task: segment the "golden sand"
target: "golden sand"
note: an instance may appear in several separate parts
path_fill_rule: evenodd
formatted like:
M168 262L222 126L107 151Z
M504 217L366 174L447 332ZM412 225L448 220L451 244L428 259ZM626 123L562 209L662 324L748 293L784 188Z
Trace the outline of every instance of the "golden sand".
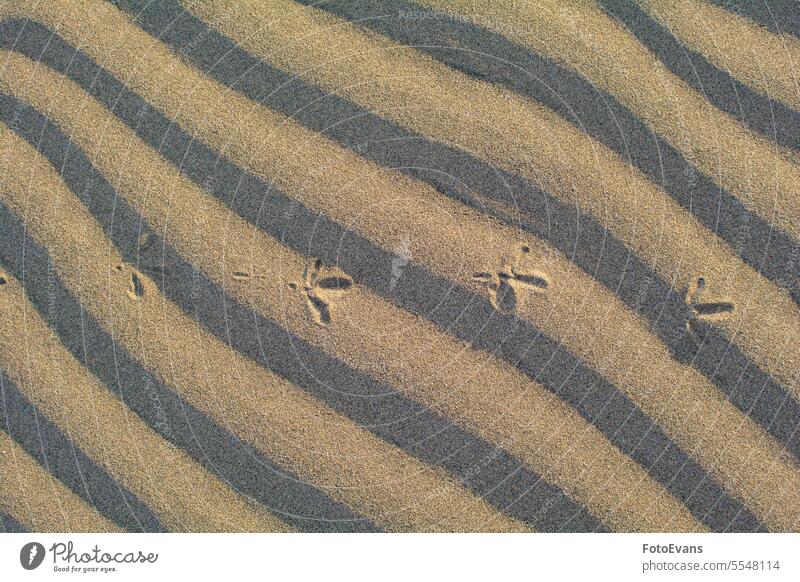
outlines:
M320 11L281 1L258 4L245 0L235 12L210 0L201 0L190 7L257 56L345 96L419 133L460 145L500 167L529 177L549 192L591 214L682 293L702 278L707 282L708 294L734 302L736 311L712 322L770 375L800 399L800 384L797 380L800 358L800 313L789 295L742 262L732 250L660 189L608 148L594 141L545 108L440 65L417 51L397 46ZM337 191L343 186L372 190L372 204L386 182L409 182L394 178L382 180L368 176L375 167L337 148L319 136L196 75L179 89L174 83L168 94L152 86L161 80L156 70L170 65L165 61L150 72L146 82L140 69L136 87L192 133L291 193L304 191L312 181L321 192ZM716 143L716 136L734 121L713 116L713 131L697 119L687 119L678 126L683 130L701 128L699 139L713 140L710 166L771 172L779 182L764 195L784 197L774 218L790 231L800 229L800 168L771 154L773 148L736 126L742 140ZM307 162L296 152L303 151L323 169L336 167L337 176L324 175L307 178ZM580 14L599 26L611 22L601 14ZM685 110L698 114L711 105L700 106L687 97ZM161 63L164 48L149 46L149 57ZM203 94L194 113L184 106L185 100ZM767 176L753 175L754 189L771 184ZM134 64L119 63L117 73L127 77ZM540 17L553 26L560 20L545 10ZM717 158L731 153L751 161ZM655 70L651 62L637 64L638 69ZM636 93L654 83L636 83ZM183 78L189 70L169 67ZM496 5L472 2L473 9ZM586 51L585 58L594 59L598 51ZM784 221L780 219L781 209L790 209ZM265 139L275 140L271 147L263 146ZM339 170L348 164L353 170Z
M162 44L133 26L113 7L87 0L53 8L41 7L31 15L54 27L192 134L313 208L320 210L390 250L397 247L401 233L414 241L414 259L431 270L480 292L485 285L472 279L476 272L518 271L547 282L546 290L520 294L518 313L561 342L621 388L678 443L747 504L762 521L776 531L796 528L800 509L797 465L783 457L777 444L738 411L699 373L674 361L641 321L613 296L541 241L525 238L436 194L428 187L373 165L302 127L208 79L175 58ZM797 309L787 295L742 263L728 248L645 178L547 110L486 84L470 80L410 50L390 49L386 42L310 9L273 3L253 7L238 19L208 18L251 51L287 69L307 73L312 79L427 135L464 145L494 163L543 182L546 189L587 209L654 266L664 278L687 290L701 277L710 282L709 292L736 302L735 313L716 322L763 368L799 394L794 380L800 347ZM144 350L170 347L164 336L182 332L180 345L204 344L187 358L202 370L208 348L221 363L207 373L244 368L273 384L280 381L206 337L193 339L194 327L169 307L169 326L160 310L143 313ZM73 103L74 88L60 80L61 89L37 90L30 62L24 72L15 76L16 67L6 67L2 87L48 112L54 95L69 95L54 114L63 123L79 116L87 102ZM191 239L177 248L217 278L228 276L239 263L261 273L270 256L233 255L235 266L225 255L229 248ZM431 327L383 310L382 302L356 286L335 307L325 338L343 317L368 328L373 321L361 305L409 322L423 342ZM80 241L72 234L71 247L47 225L37 232L54 255L66 282L98 310L108 300L81 286L71 267ZM502 371L498 391L481 404L494 412L470 421L475 427L506 411L519 395L503 390L510 372ZM296 296L281 305L291 313L292 328L312 339L322 334ZM229 290L266 314L270 307L258 299L266 283L250 281L228 282ZM302 455L289 455L269 438L269 447L264 448L290 463L301 475L330 476ZM413 358L419 351L413 344L401 355L413 370L387 369L386 380L399 385L430 364ZM339 358L370 363L376 351L354 349L359 336L330 342ZM227 407L240 422L233 430L259 441L252 417L244 418L256 404ZM165 205L165 197L153 197L147 220L156 226L184 209ZM125 165L98 146L86 151L110 178ZM92 237L92 257L120 260L101 233ZM354 507L383 515L382 501L341 496ZM451 373L462 363L446 351L434 365ZM300 279L298 259L284 253L271 259L290 266L295 281ZM166 376L168 358L147 352L148 362ZM202 387L172 383L209 405ZM144 190L156 187L160 178L139 170ZM515 455L530 455L531 445L504 443ZM103 125L84 135L85 143L102 142ZM267 26L263 10L278 10L280 24ZM147 297L159 298L150 280L141 276ZM302 422L303 412L287 411L282 421ZM591 497L598 485L591 483L575 495ZM678 516L650 511L659 524ZM136 333L128 329L127 342L139 353ZM133 274L124 266L125 281L113 281L121 290ZM207 233L206 223L218 210L201 217L202 233ZM318 442L335 442L342 437L331 434ZM309 158L320 164L309 176ZM139 309L156 305L132 299ZM354 472L350 458L339 467ZM111 142L121 153L130 144ZM357 455L365 450L361 444L347 454ZM359 85L358 72L372 82ZM598 498L597 505L608 508L608 499ZM19 6L5 13L26 14ZM50 189L58 177L47 174ZM130 185L124 195L137 196ZM281 46L280 55L268 47Z
M329 76L348 86L337 89L416 131L459 143L510 171L527 171L550 192L592 214L678 290L684 293L702 277L710 295L735 303L736 311L712 322L760 367L800 399L797 371L800 360L800 313L789 295L742 262L730 248L642 175L625 164L618 156L543 108L451 70L410 49L389 49L385 42L344 25L331 26L327 15L298 6L304 30L311 34L309 41L295 42L300 58L317 60L330 69ZM248 100L182 63L163 44L129 23L125 15L112 6L91 0L77 0L61 11L39 8L31 15L59 29L60 33L91 55L193 135L294 196L316 195L350 219L349 206L330 196L348 186L348 196L363 195L369 209L393 192L413 189L437 195L433 190L395 173L381 172L376 166L277 113ZM264 46L268 43L264 3L252 9L262 20L251 17L218 21L262 31L247 38L236 28L223 30L261 56L274 59ZM372 82L358 84L340 76L362 71ZM11 4L0 9L7 14L27 15L24 8ZM340 61L325 60L328 50L340 56ZM316 160L317 167L309 168L308 159ZM283 57L279 64L290 66Z
M663 24L685 45L702 54L721 69L728 71L739 80L758 91L783 102L800 112L800 40L790 34L774 35L764 28L746 19L706 1L688 0L638 0L644 9Z
M579 72L599 87L613 95L639 117L648 123L689 161L760 216L800 240L800 168L797 155L770 142L719 110L668 69L620 25L602 12L594 3L583 0L539 0L521 3L516 0L498 0L489 4L467 0L423 0L422 4L468 18Z
M2 274L6 282L0 289L0 365L27 397L79 447L114 478L154 510L160 521L172 531L289 531L289 527L279 519L236 494L230 487L191 460L184 452L165 441L120 402L60 344L26 296L19 282L8 274Z
M102 516L43 468L9 437L4 431L0 430L0 508L29 530L41 532L117 532L119 528Z
M142 364L187 401L297 475L325 490L329 496L345 503L383 528L404 531L524 531L522 524L504 516L467 491L440 470L425 465L367 432L278 376L253 363L208 334L161 295L153 280L126 264L89 213L65 185L55 170L22 139L6 128L1 133L4 180L0 194L5 204L23 219L32 237L49 250L58 276L102 326ZM136 293L131 291L135 275Z
M483 287L472 280L473 272L496 269L513 260L520 247L513 233L442 198L425 186L374 166L275 113L244 99L179 62L159 42L132 26L115 9L100 7L92 10L92 20L67 15L62 34L94 39L84 50L103 53L104 64L196 136L228 154L233 160L317 209L350 226L389 249L396 247L401 229L420 245L414 249L414 259L436 272L481 291ZM522 314L618 385L682 447L696 455L701 464L775 529L795 528L800 509L800 487L785 487L799 478L796 464L783 458L777 444L725 400L722 394L697 372L674 361L642 322L609 293L538 240L529 240L529 260L535 269L547 264L554 289L521 307ZM654 243L663 251L674 235L694 230L695 236L668 269L696 270L698 264L721 289L741 290L732 326L753 321L748 333L761 331L774 338L792 337L795 307L784 314L751 297L753 286L783 308L791 299L747 267L686 213L677 216L658 206L636 214L648 220L658 216L665 220ZM707 253L715 247L722 259L710 270ZM795 372L779 349L776 368ZM670 209L671 200L655 189L654 200ZM324 171L308 173L307 159L316 159ZM697 418L701 412L706 424L689 426L686 418ZM350 208L368 208L375 213L354 215ZM615 345L628 346L636 338L632 353L615 349ZM114 48L121 38L136 50ZM648 241L649 230L632 239ZM774 341L766 351L775 359ZM85 30L94 24L103 23L103 29ZM721 265L739 267L728 274ZM662 265L664 251L654 261ZM131 54L147 57L138 62ZM469 235L459 241L458 232ZM723 279L723 274L742 278Z
M200 189L140 140L128 128L71 81L44 67L37 71L26 57L7 55L21 79L10 84L19 94L44 110L76 142L115 187L172 246L237 299L340 360L403 391L493 442L501 443L539 473L567 491L610 526L623 530L697 530L703 527L636 463L613 446L601 433L552 394L510 366L470 348L421 319L394 306L355 283L344 293L321 289L316 293L329 304L329 325L323 327L301 292L289 291L289 284L299 288L309 261L251 226ZM330 273L349 281L347 274L331 268ZM382 333L397 328L401 333ZM37 88L36 96L27 89Z

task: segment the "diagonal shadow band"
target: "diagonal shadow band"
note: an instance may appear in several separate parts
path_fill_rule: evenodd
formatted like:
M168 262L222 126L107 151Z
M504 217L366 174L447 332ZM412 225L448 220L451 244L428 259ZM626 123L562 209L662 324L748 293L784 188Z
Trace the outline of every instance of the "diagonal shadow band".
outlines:
M27 530L13 517L3 512L0 512L0 533L27 533Z
M7 38L17 29L16 41L5 43L57 69L77 82L184 173L253 224L303 253L311 252L301 233L313 231L318 237L316 254L330 264L338 263L361 283L408 310L429 318L444 329L451 330L449 319L460 315L465 299L448 294L457 304L448 310L429 298L441 296L451 286L429 273L416 281L419 289L437 290L423 295L406 285L404 294L393 288L387 293L384 277L396 257L359 238L351 238L358 249L349 259L336 243L341 237L341 228L275 190L188 135L91 60L39 24L21 21L6 21L0 24L0 38ZM539 192L510 200L537 205L537 211L526 210L509 221L549 240L579 266L604 285L649 322L652 329L678 359L697 368L728 395L731 402L759 423L800 459L800 405L719 333L708 333L700 349L686 333L687 309L682 297L595 222ZM219 34L205 30L203 24L189 17L169 2L159 3L155 21L167 20L162 36L167 42L189 42L190 48L178 51L207 59L236 50L237 60L217 65L236 87L257 87L263 98L268 89L289 82L291 93L280 98L285 105L311 102L316 107L332 101L339 115L326 108L322 120L338 119L343 113L367 127L357 130L382 136L397 129L392 124L363 112L348 102L325 94L314 88L256 61ZM415 170L417 177L425 177L443 193L484 211L493 212L465 192L463 183L451 173L457 168L479 168L462 153L417 137L400 150L427 157ZM456 335L471 342L487 317L483 316L474 327ZM241 61L254 61L251 72L240 79ZM474 178L486 180L499 174L484 167ZM301 107L302 121L315 119L314 108ZM494 330L499 326L503 337L508 327L502 317L493 319ZM487 332L489 350L495 351L497 332ZM509 360L523 370L527 365L512 353ZM410 273L424 273L411 265L402 278L408 283ZM529 346L523 336L505 344ZM267 71L268 76L250 77L257 71ZM535 220L534 216L548 216L547 222ZM182 40L196 38L200 34L201 43ZM282 93L273 89L270 99ZM165 17L177 11L172 21ZM399 144L393 139L380 143Z
M66 348L115 395L163 437L181 448L201 465L230 484L235 490L260 502L291 525L303 531L375 531L374 526L342 505L333 501L322 492L299 480L241 441L226 428L218 425L175 394L153 377L135 360L84 310L54 274L47 251L26 235L24 225L0 202L0 256L5 267L24 283L27 294ZM20 423L31 423L31 416L20 417Z
M372 432L428 462L451 470L461 481L501 509L543 530L598 531L604 527L556 488L528 471L503 451L463 431L441 417L317 351L272 322L263 321L257 330L250 310L236 303L167 247L162 247L167 267L151 275L167 297L196 318L203 327L244 354L276 371L298 386L365 425ZM310 486L301 482L196 410L152 377L115 342L81 307L55 276L48 275L49 257L46 251L24 233L24 225L0 202L1 247L19 249L12 258L3 257L4 264L18 277L24 274L26 290L47 319L63 343L108 386L119 386L118 396L158 432L188 452L194 458L229 481L238 490L257 499L291 524L309 531L368 531L373 527ZM137 264L139 232L148 228L120 199L114 200L110 186L105 208L87 204L92 212L103 218L103 225L128 262ZM322 371L328 382L322 386L308 370ZM43 309L50 301L56 308ZM301 352L305 361L296 361Z
M645 12L632 0L600 0L599 4L604 11L619 22L665 65L668 69L701 94L716 107L778 144L787 148L800 149L800 112L795 110L752 89L736 79L728 72L713 64L701 54L686 47L663 26Z
M629 161L716 234L728 243L745 262L779 285L788 288L795 301L800 303L800 246L787 235L747 209L735 196L717 186L712 180L689 163L680 152L656 134L611 95L597 88L581 77L540 56L474 24L452 18L398 20L395 15L422 10L411 2L384 2L353 3L331 0L313 5L359 23L399 42L417 47L440 62L475 78L503 86L550 108L579 129L610 148ZM451 165L453 174L474 190L496 196L510 187L524 219L543 214L524 198L546 196L556 224L564 210L557 200L538 191L534 184L495 169L482 174L496 183L489 188L473 178L470 168L486 164L461 152L462 165ZM798 147L800 115L778 102L767 100L743 86L737 95L747 109L743 117L769 138L791 147ZM265 77L276 75L266 65L247 55L254 62L248 71L240 68L236 88L256 100L259 95L254 90ZM197 62L223 71L215 76L223 82L231 75L229 61L241 62L243 50L237 48L214 61L197 54ZM405 154L401 151L384 151L377 145L362 154L386 165ZM327 129L326 134L347 146L347 141L337 135L354 132L348 125ZM549 239L567 255L571 253L552 233L542 234L523 224L531 232ZM300 80L288 77L293 91L304 84ZM313 127L300 112L295 118ZM271 95L265 102L271 106L277 98ZM601 274L599 278L606 286L613 287ZM204 52L208 52L210 42L202 44ZM149 13L146 9L140 17L143 21ZM192 16L180 15L180 22ZM794 263L787 262L786 257L794 257ZM403 129L392 128L399 136ZM412 165L406 162L394 162L398 165Z
M347 101L260 61L183 9L176 0L156 4L133 0L114 0L117 5L135 16L138 25L183 55L199 69L254 100L279 111L383 165L401 169L434 186L441 193L548 240L576 264L615 293L624 302L642 316L678 360L694 365L722 390L738 408L750 415L800 459L800 405L719 333L708 332L700 350L685 332L688 314L683 298L599 224L559 202L526 181L498 170L460 150L414 134ZM611 97L571 72L484 29L460 19L425 19L409 23L379 16L420 9L414 3L377 1L353 3L330 0L314 5L363 24L404 44L441 47L445 38L458 38L460 50L424 49L447 65L487 80L503 84L550 107L594 137L630 159L715 232L730 243L747 263L790 289L795 300L800 302L800 247L743 206L736 198L722 191L706 176L690 167L679 152L652 134L651 130ZM198 183L208 184L212 155L195 164L201 145L185 140L165 138L163 142L139 133L153 147L163 144L163 153ZM527 74L521 76L517 67L505 67L496 59L481 63L488 44L489 54L513 56L512 61L524 63ZM239 213L261 227L271 213L285 215L267 205L254 214ZM473 192L494 196L515 212L502 212L474 197ZM221 199L229 181L224 179L209 185ZM115 109L115 114L132 127L136 120ZM216 172L224 174L227 161L216 157ZM240 199L250 177L243 177L235 196ZM430 312L430 307L402 305L417 313ZM777 127L791 127L790 117L776 119ZM608 116L594 114L597 106L610 111ZM341 255L327 258L331 263L343 261ZM382 293L382 283L372 287Z
M475 24L455 18L399 19L398 14L426 12L412 2L379 0L363 2L299 0L369 28L397 42L414 47L451 68L478 79L501 86L548 107L569 122L634 165L715 234L727 242L746 263L776 283L789 289L795 301L800 303L800 245L748 209L737 198L721 188L617 100L576 73ZM517 211L512 216L500 218L548 239L569 257L573 251L575 212L522 178L497 169L463 151L424 139L372 114L339 97L324 92L261 61L173 5L173 1L140 9L142 3L134 0L116 1L136 15L139 26L159 37L219 81L252 98L286 114L372 160L391 167L416 168L434 164L472 191L498 199ZM780 103L767 100L743 87L737 94L746 110L733 112L768 137L790 147L800 147L800 115ZM612 272L598 277L609 289L620 283ZM603 232L588 216L581 216L579 226ZM464 196L456 186L438 186L452 197ZM409 173L438 187L436 177L415 174L410 168ZM594 275L595 266L576 257L577 264ZM794 256L796 265L788 269L785 257ZM704 87L707 94L718 85L716 81ZM548 216L548 222L536 221L536 216Z
M2 404L0 408L0 428L8 434L37 462L87 503L125 530L133 532L165 532L166 528L146 505L87 456L26 397L6 374L0 369L0 385Z
M800 37L800 13L797 9L796 3L764 0L708 0L709 2L757 23L766 28L774 34L789 34Z
M198 171L215 172L213 184L206 180L207 188L248 219L292 248L343 268L357 280L473 344L499 353L565 399L625 451L644 466L713 529L753 531L759 523L655 427L631 402L565 351L523 322L498 316L488 302L409 263L392 296L385 289L393 255L273 191L263 194L267 188L196 142L174 143L175 129L167 127L158 142L167 157L176 156L188 176L199 179ZM47 156L131 263L145 267L149 260L166 266L153 278L169 298L197 318L199 323L241 352L262 363L364 424L376 426L373 430L391 442L400 443L430 463L440 463L458 476L459 468L471 476L475 487L504 483L508 475L519 475L519 462L481 442L479 453L466 452L467 460L445 456L446 465L437 451L461 452L470 449L461 443L475 438L462 432L453 437L453 426L413 403L387 404L402 397L311 347L274 323L258 317L237 303L186 263L153 232L159 244L150 246L146 257L140 253L140 229L147 227L73 145L36 111L7 99L0 101L3 119L13 119L16 130ZM528 500L519 511L533 511L537 527L562 528L564 515L575 517L574 507L561 514L561 520L543 521L536 508L547 507L548 502ZM487 469L472 475L476 459L495 456L506 466L500 476ZM329 386L321 386L306 370L324 370ZM539 479L530 473L515 490L525 491ZM495 502L508 511L509 498ZM289 345L289 354L274 347ZM188 154L189 143L199 151ZM398 420L413 424L404 427Z

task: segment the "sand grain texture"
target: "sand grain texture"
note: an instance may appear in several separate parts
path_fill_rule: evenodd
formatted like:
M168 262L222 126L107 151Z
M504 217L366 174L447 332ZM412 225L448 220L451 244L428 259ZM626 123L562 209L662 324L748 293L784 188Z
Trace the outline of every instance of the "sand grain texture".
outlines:
M0 508L29 529L42 532L115 532L119 530L113 523L103 517L60 482L52 477L48 471L39 465L4 432L0 431Z
M309 306L300 289L305 285L301 275L315 259L296 254L252 227L189 181L134 136L129 130L71 82L45 70L34 71L33 63L20 59L15 68L23 76L32 74L30 87L40 91L40 97L18 93L48 112L92 158L118 190L139 210L155 231L167 231L166 241L244 304L266 317L282 323L296 335L366 373L370 373L490 440L505 443L507 448L609 523L621 529L703 529L694 519L643 471L561 401L522 374L436 330L431 324L395 307L355 283L344 271L321 267L347 283L347 290L316 290L321 299L330 301L330 321L321 326L320 314ZM419 220L419 225L445 219L436 214ZM378 333L393 327L403 329L402 335ZM11 84L20 92L26 84L20 80ZM406 226L415 237L420 236L410 223ZM230 245L230 240L247 242L243 245ZM396 210L385 204L389 216ZM103 127L99 135L90 128ZM58 95L73 95L71 101Z
M667 443L697 463L695 481L712 480L772 532L800 529L800 469L791 438L779 442L764 419L728 399L730 390L750 390L720 362L718 375L675 353L631 306L548 240L490 216L395 168L383 166L228 85L145 30L135 16L145 5L131 1L74 0L49 3L6 2L0 8L2 19L31 18L81 52L191 139L311 214L342 227L341 249L349 238L393 258L389 292L375 286L373 274L342 269L239 215L233 204L239 184L230 181L231 199L223 200L100 98L105 81L89 89L26 53L24 42L0 49L0 92L45 117L108 183L120 203L141 218L142 246L158 241L219 294L227 333L211 332L202 313L190 311L170 295L159 275L131 262L75 187L43 145L20 137L16 119L0 125L0 204L48 257L53 275L114 343L171 393L297 479L352 510L377 528L394 531L529 531L535 528L511 515L528 491L488 501L496 487L514 490L513 481L466 486L492 459L470 459L456 443L433 463L409 440L381 436L381 419L358 421L320 397L349 387L340 377L327 387L325 373L305 370L324 389L310 390L232 341L252 323L226 317L229 303L251 312L260 350L289 353L259 336L258 321L285 330L286 342L326 358L501 451L612 531L706 531L708 518L685 504L700 488L677 466L666 476L656 453L645 463L630 453L648 445L649 427L600 429L603 413L627 406L666 435ZM785 390L785 401L770 403L777 419L800 426L793 412L800 403L800 309L788 290L741 259L731 246L623 158L544 106L324 11L294 2L186 0L184 18L195 18L265 63L328 91L420 137L462 149L502 171L521 177L606 229L685 302L687 340L703 344L699 321ZM796 152L780 147L718 109L674 75L594 2L422 0L420 6L470 20L583 75L623 104L750 211L800 241L800 172ZM142 419L61 343L53 318L26 293L24 249L20 274L0 261L0 367L34 405L115 481L141 500L170 531L292 531L284 516L245 496ZM413 309L414 301L391 291L405 268L421 270L500 318L527 327L597 375L624 404L598 403L595 416L579 412L557 387L504 354L460 336L457 320ZM652 1L641 3L685 44L764 94L796 108L795 39L780 38L704 2ZM0 475L0 509L31 529L116 529L3 433L1 463L14 470ZM739 35L764 50L760 63L749 58ZM57 493L45 502L24 492L27 486ZM714 22L711 41L697 27L702 17ZM398 293L430 295L439 291L403 288ZM294 366L308 365L299 351Z
M689 47L701 53L722 69L731 71L737 78L753 88L783 102L800 112L800 40L790 34L776 35L748 20L705 1L675 0L639 0L644 9L668 27L671 32Z
M0 365L19 386L24 386L33 401L86 452L93 456L100 465L105 465L116 479L155 508L162 522L173 531L289 531L288 527L274 516L235 494L229 487L199 467L177 448L165 442L113 396L74 359L52 336L34 308L27 300L19 282L6 274L0 298L4 313L0 325ZM24 336L19 338L19 330L24 330Z
M6 130L3 166L6 176L2 194L3 202L24 218L35 238L50 251L57 273L112 336L143 361L161 380L193 404L283 464L364 513L382 526L399 530L524 531L524 526L499 514L437 470L427 467L305 395L301 390L240 355L206 333L158 292L157 286L147 275L126 264L76 197L68 190L55 171L30 146ZM53 192L59 193L59 213L41 212L54 202ZM65 219L74 229L60 228Z
M252 5L240 14L223 4L208 0L189 6L260 57L349 98L413 130L448 143L457 143L504 169L521 174L582 211L590 213L683 294L702 277L715 295L732 300L738 308L729 316L712 320L714 325L800 399L797 375L800 358L800 313L786 291L770 282L739 259L730 248L650 181L608 149L595 142L546 109L489 84L475 81L420 54L364 33L324 13L289 2ZM241 147L242 158L229 148L229 155L258 174L259 169L287 191L309 189L313 179L328 193L359 187L367 195L388 188L377 179L362 185L370 171L367 164L348 154L330 151L330 145L289 121L276 127L275 113L243 103L239 113L215 111L198 112L186 124L187 130L219 148ZM770 173L748 176L746 183L756 189L776 183L763 192L767 219L781 225L780 213L786 209L785 226L790 232L800 225L800 167L774 157L771 146L753 136L720 146L715 139L731 121L714 120L714 131L707 127L691 135L693 147L709 152L707 167L712 177L720 170L727 172L748 171ZM323 174L298 184L303 174L287 167L301 158L285 159L260 146L267 138L276 142L269 150L312 151L323 168L351 166L353 173ZM681 131L703 128L702 120L688 119L680 124ZM681 111L700 111L712 107L697 95L702 104ZM254 130L241 126L244 116L257 120ZM159 106L167 108L172 95L159 95ZM264 136L249 144L246 132L260 133ZM650 71L651 63L634 63L637 71ZM183 108L172 115L185 120L190 113ZM723 159L722 155L742 153L745 159ZM187 84L185 92L193 94L200 82ZM650 78L636 84L636 88L654 85ZM763 152L752 154L751 138ZM696 145L697 140L714 140L707 147ZM204 101L221 102L221 96Z

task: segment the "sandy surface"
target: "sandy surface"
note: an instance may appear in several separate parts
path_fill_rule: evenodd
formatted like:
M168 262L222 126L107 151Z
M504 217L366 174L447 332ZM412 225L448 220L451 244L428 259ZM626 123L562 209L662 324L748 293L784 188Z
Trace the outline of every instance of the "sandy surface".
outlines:
M133 21L143 5L82 0L64 5L4 5L5 30L20 35L0 53L2 183L4 332L11 342L0 354L7 383L81 450L93 471L117 484L97 508L124 498L158 529L181 530L614 531L795 530L800 526L800 472L795 434L800 422L800 315L791 283L753 261L756 241L736 246L611 145L520 91L345 20L335 2L321 10L292 2L216 2L166 3ZM600 8L584 2L515 13L472 3L431 0L416 13L394 13L398 30L416 22L456 49L459 39L436 35L437 20L476 24L585 77L647 124L706 179L741 201L741 215L779 230L780 253L769 260L793 265L799 213L797 153L722 112L672 73ZM258 99L236 67L250 59L287 77ZM92 361L68 314L73 303L88 316L99 356ZM344 143L350 127L361 124L398 151L373 156L371 142ZM492 171L469 186L456 180L459 150ZM0 499L0 510L25 529L37 529L12 494ZM516 180L545 202L538 216L514 196ZM572 212L573 241L552 233L548 222ZM724 57L744 64L729 70L749 84L744 56L722 45ZM28 464L66 462L63 444ZM92 503L89 490L51 470L75 491L77 503ZM577 12L614 43L575 28ZM35 47L51 28L59 32L46 57ZM498 176L508 176L509 198L490 191ZM204 450L224 458L234 448L241 461L212 461ZM403 157L430 150L451 157L418 155L409 167ZM31 429L19 413L16 439ZM757 29L762 42L777 42L766 29ZM131 520L114 514L113 521L130 530ZM184 422L189 436L169 428ZM222 445L214 430L233 436Z

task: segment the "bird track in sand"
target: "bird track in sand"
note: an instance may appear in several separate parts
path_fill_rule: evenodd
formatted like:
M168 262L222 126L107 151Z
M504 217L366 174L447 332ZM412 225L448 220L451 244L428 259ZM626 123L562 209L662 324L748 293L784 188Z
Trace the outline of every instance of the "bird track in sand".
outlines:
M538 270L531 270L519 269L516 265L520 260L522 256L527 255L530 251L529 247L523 245L520 249L520 255L514 265L509 265L506 261L498 272L482 271L473 274L473 280L488 287L493 307L502 313L511 314L516 312L518 301L517 293L523 289L529 292L541 294L546 292L550 286L550 279L548 275Z
M703 335L700 324L704 322L711 322L729 317L735 310L735 304L727 300L709 301L703 301L701 297L706 294L705 290L707 285L705 277L699 277L695 284L691 285L687 290L685 302L690 308L689 315L687 322L687 330L694 339L703 339Z
M350 289L353 280L348 277L341 275L331 275L320 277L322 266L322 259L316 258L310 262L304 271L301 283L291 281L288 285L290 289L298 290L305 295L308 306L316 322L321 325L328 325L331 321L331 311L332 303L343 293Z

